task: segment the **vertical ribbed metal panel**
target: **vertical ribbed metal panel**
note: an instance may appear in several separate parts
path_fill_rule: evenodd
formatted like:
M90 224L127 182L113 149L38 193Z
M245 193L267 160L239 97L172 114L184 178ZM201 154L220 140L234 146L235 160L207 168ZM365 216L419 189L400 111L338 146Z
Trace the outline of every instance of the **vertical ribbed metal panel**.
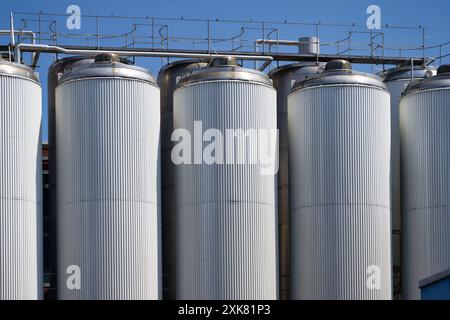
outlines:
M159 132L160 123L159 100L159 89L149 83L133 79L107 78L88 78L66 81L56 88L56 123L58 230L58 298L63 299L158 299L161 295L160 262L160 200L159 181L160 177ZM66 285L67 276L66 271L69 265L77 265L81 270L81 289L69 290Z
M358 85L328 85L308 88L294 92L288 97L288 119L291 184L290 183L292 270L292 299L392 299L391 255L390 178L390 118L389 93L378 88ZM367 282L370 277L367 271L370 266L378 266L380 271L380 289L369 289Z
M384 82L391 95L391 178L391 196L392 218L392 252L393 274L393 284L394 294L400 294L401 278L400 271L401 273L401 197L400 174L400 143L399 120L399 104L401 96L410 82L410 79L401 79L397 80Z
M277 206L276 177L272 175L261 175L259 166L250 164L222 165L195 165L183 164L175 166L175 202L177 295L177 299L277 299L278 272L277 259ZM225 129L276 129L276 94L274 89L266 85L245 81L222 80L201 82L180 87L174 93L174 127L187 129L193 138L194 121L202 121L203 129L216 128L225 134ZM250 146L248 152L256 152L256 146Z
M41 299L43 294L42 265L42 171L40 129L41 131L41 88L39 84L28 79L1 74L0 79L0 300L9 299Z
M434 274L450 268L450 152L450 105L450 87L438 90L430 90L408 95L401 100L400 105L401 161L402 179L402 217L403 227L402 256L402 281L403 295L405 299L420 299L419 281Z

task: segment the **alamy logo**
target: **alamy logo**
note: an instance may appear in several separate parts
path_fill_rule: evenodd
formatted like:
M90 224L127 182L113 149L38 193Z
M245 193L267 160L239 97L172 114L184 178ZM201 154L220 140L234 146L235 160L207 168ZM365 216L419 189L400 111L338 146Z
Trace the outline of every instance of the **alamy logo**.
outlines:
M72 30L77 29L81 29L81 10L79 6L77 5L69 5L66 10L66 13L70 15L69 16L66 21L66 23L67 29Z
M381 269L379 266L375 265L371 265L367 267L366 272L368 276L366 280L366 285L369 290L377 290L381 289Z
M218 129L211 128L203 131L202 121L194 121L193 138L189 130L181 128L174 130L171 137L172 141L178 142L172 149L171 157L172 161L175 165L188 164L227 165L241 165L246 164L259 166L260 175L275 175L278 170L278 142L279 138L277 129L226 129L224 133Z
M80 290L81 288L81 270L79 266L75 265L69 265L66 270L66 274L70 275L66 278L66 285L67 289L72 290Z
M366 12L371 15L367 18L366 24L368 29L370 30L377 29L381 29L381 10L379 6L377 5L369 5Z

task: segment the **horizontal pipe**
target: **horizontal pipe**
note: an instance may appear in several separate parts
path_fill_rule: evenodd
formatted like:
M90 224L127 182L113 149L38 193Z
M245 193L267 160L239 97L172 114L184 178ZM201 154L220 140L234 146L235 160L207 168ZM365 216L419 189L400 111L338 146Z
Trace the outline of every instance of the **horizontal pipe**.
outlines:
M304 41L286 40L266 39L258 39L254 41L258 44L280 45L291 46L298 46L303 43L304 44L320 44L320 42L316 41L310 42Z
M280 45L293 46L297 46L301 43L299 41L287 40L283 40L265 39L257 39L256 42L257 44L261 44Z
M18 44L15 48L17 52L23 51L32 52L45 52L50 53L71 54L90 55L110 53L116 54L120 56L130 56L153 57L162 57L185 58L202 58L225 57L231 56L237 59L244 60L260 60L271 61L274 59L270 56L262 55L251 55L229 54L219 54L197 53L176 52L158 51L121 50L117 49L113 50L80 49L67 49L63 47L39 44Z
M24 34L28 35L32 35L33 38L35 38L35 32L34 32L30 30L13 30L14 34L17 35ZM0 34L3 35L9 35L11 32L11 30L6 30L2 29L1 31L0 29Z
M244 60L268 60L292 62L297 61L326 62L337 59L344 59L356 64L377 64L398 65L408 63L413 59L415 65L422 65L428 61L428 58L418 57L392 57L382 56L347 55L329 54L309 55L294 53L290 53L272 52L268 53L248 52L240 52L237 56L236 52L228 51L220 51L217 55L208 53L207 50L179 49L159 49L129 48L126 50L114 47L103 47L98 50L94 47L82 46L71 46L59 47L43 45L18 44L15 49L22 50L26 52L46 52L53 53L93 55L100 53L117 53L118 55L158 57L200 58L206 58L232 56ZM5 51L8 47L3 46Z

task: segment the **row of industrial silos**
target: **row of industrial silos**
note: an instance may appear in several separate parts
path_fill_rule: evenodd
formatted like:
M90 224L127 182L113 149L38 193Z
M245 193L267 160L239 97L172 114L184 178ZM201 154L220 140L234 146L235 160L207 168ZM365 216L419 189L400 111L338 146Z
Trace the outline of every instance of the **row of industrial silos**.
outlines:
M168 285L166 295L183 299L274 299L291 291L291 299L390 299L392 295L390 178L392 114L387 88L378 78L353 71L348 62L334 61L325 66L318 64L298 64L281 68L272 73L278 94L267 76L257 71L241 68L231 59L217 59L212 62L184 61L167 66L160 72L162 126L160 140L159 91L153 79L145 70L122 63L113 56L103 55L95 58L73 58L53 64L49 75L49 105L50 141L54 175L51 180L57 226L58 294L61 299L153 299L161 297L161 260ZM438 76L415 87L404 98L404 112L415 121L402 121L405 142L402 146L410 156L402 162L404 181L427 179L429 190L420 184L408 184L414 195L404 199L405 234L412 238L404 242L405 259L416 259L412 272L404 265L404 289L416 292L419 278L445 267L448 256L446 243L445 184L439 179L440 167L428 164L430 146L430 130L440 123L444 134L447 69L443 68ZM172 165L171 127L194 132L197 120L205 129L280 129L280 172L278 176L261 174L260 166L254 164L228 165L183 164ZM40 218L39 183L36 179L33 201L2 187L2 256L9 257L0 265L2 298L40 298ZM40 115L33 115L34 125L26 123L21 134L9 133L19 127L9 123L27 120L8 113L9 108L33 108L39 110L40 93L29 95L30 101L10 99L25 96L24 92L13 94L7 81L18 80L26 82L13 87L30 92L24 85L39 87L31 70L5 61L2 76L2 137L9 157L2 157L2 175L18 181L13 171L33 164L16 160L39 160L39 148L34 155L23 157L18 148L21 138L39 146L39 135L27 138L27 134L39 133ZM31 214L21 209L8 209L10 198L33 204ZM24 277L21 263L23 246L36 264L26 264L33 270ZM409 106L408 98L430 93L430 100L419 100L425 105ZM442 166L447 159L441 150L432 160ZM162 202L159 188L160 147L162 151ZM29 181L19 180L18 191L34 186ZM438 116L424 117L430 106L437 108ZM413 142L419 138L426 139L420 149ZM414 228L435 228L428 233ZM442 210L436 218L436 202ZM424 210L427 215L417 216L417 210ZM440 135L441 147L445 150L445 141ZM34 179L41 177L35 166ZM162 255L160 247L161 232L163 246ZM75 277L80 270L81 282ZM160 203L164 211L160 219ZM440 93L439 100L431 94ZM419 200L433 202L416 204Z
M287 219L280 223L280 241L285 237L292 249L280 252L280 288L285 297L314 299L391 298L420 299L419 281L450 267L450 251L448 238L449 216L446 210L448 203L448 134L447 130L449 99L448 92L449 80L449 67L443 66L437 71L433 67L405 66L389 70L382 74L384 85L378 79L352 71L350 65L344 62L330 62L318 77L317 70L323 67L317 63L315 70L308 63L289 65L272 71L271 76L278 91L278 117L280 133L280 155L279 198L283 199L287 193L291 200L279 205L279 218L289 213ZM376 284L370 276L374 270L380 271L381 281ZM288 109L288 135L283 134L286 109ZM388 286L393 281L392 293ZM352 216L355 207L357 214ZM390 179L390 191L387 183Z
M159 90L154 80L145 69L121 63L112 55L101 55L91 59L70 58L53 64L49 73L49 103L52 177L50 181L52 193L50 206L57 236L54 247L49 247L57 257L58 297L62 299L158 299L161 291L160 268L161 262L159 246L160 231L159 144ZM41 123L41 88L36 74L29 68L15 62L1 61L0 66L0 175L0 299L41 299L43 290L42 220Z
M355 72L345 62L331 62L318 77L313 70L311 79L299 83L290 90L288 107L289 131L289 176L291 248L290 257L291 298L389 298L390 264L393 268L393 293L405 299L420 299L419 281L447 269L450 265L450 250L448 243L449 216L448 211L448 109L450 101L448 96L449 68L443 65L437 72L431 67L412 67L405 66L387 71L383 76L385 85L378 80ZM367 290L368 282L364 283L364 267L373 262L366 271L381 270L381 291ZM388 240L389 211L391 207L392 239ZM354 206L361 206L356 217L350 217ZM386 88L390 94L390 108L386 98ZM285 83L295 77L286 73ZM392 265L387 254L392 247ZM391 194L387 190L387 179L390 179ZM390 130L390 147L386 134ZM345 205L345 209L340 213L340 205ZM385 162L390 157L390 166ZM303 71L298 76L304 77Z
M172 64L161 70L158 82L161 86L161 131L160 126L160 93L150 75L142 69L123 63L112 54L94 57L69 58L54 64L49 73L49 90L55 93L49 95L50 158L54 172L50 189L56 210L58 297L64 299L161 299L161 261L164 266L165 289L176 288L176 297L182 299L277 299L276 175L261 176L257 165L213 166L183 164L173 166L171 136L174 128L193 132L194 121L201 122L204 129L251 128L276 129L276 112L275 91L267 75L239 67L233 59L215 59L211 62L183 61ZM160 153L163 160L163 196L159 193ZM194 71L186 78L180 79L177 68ZM81 271L81 282L77 288L75 273ZM161 219L159 206L161 202L165 211Z

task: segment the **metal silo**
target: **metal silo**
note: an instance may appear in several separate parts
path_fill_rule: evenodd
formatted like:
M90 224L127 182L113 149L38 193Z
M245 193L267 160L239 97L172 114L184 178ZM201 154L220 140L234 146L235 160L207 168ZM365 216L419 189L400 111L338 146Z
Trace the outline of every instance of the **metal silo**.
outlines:
M162 161L161 176L161 201L162 233L162 264L163 286L163 299L175 299L175 292L176 288L175 277L175 260L174 233L174 205L173 182L173 164L170 157L173 144L171 140L171 135L173 131L173 93L181 76L197 69L202 68L207 66L207 62L196 59L189 59L172 62L163 67L159 72L157 82L161 92L161 157Z
M24 299L29 300L42 299L43 292L42 271L42 170L41 145L41 88L37 76L32 69L20 64L0 60L0 300L13 299Z
M448 209L450 205L450 158L449 154L450 146L450 65L440 66L436 76L417 83L411 84L400 101L401 176L402 192L402 294L404 299L420 299L419 281L430 276L450 268L450 213Z
M273 84L277 91L277 127L279 131L279 161L278 184L278 212L279 252L279 267L280 299L289 299L290 295L290 259L289 255L290 251L289 218L289 186L288 147L287 112L287 98L293 85L297 81L302 81L309 77L318 75L323 69L323 64L311 63L296 63L282 66L273 70L268 74L273 81Z
M353 71L349 62L337 59L327 64L324 72L318 77L295 84L288 98L288 116L290 187L292 283L292 299L392 299L390 188L390 96L384 84L376 77Z
M160 118L159 89L151 76L145 69L120 63L115 55L98 55L93 63L85 64L63 74L56 89L56 138L58 257L58 298L63 299L158 299L161 295L160 262L160 159L159 150Z
M198 70L181 79L174 93L174 140L179 142L173 147L172 158L175 164L175 207L177 299L276 299L278 282L277 251L277 188L275 172L263 172L261 162L254 159L258 142L268 145L262 136L256 142L250 132L267 133L276 133L276 93L269 78L260 72L239 67L233 59L216 58L208 68ZM269 147L275 157L278 152L276 138ZM214 161L205 155L213 155L210 148L213 140L216 144ZM176 157L181 154L185 157L182 162ZM185 148L180 153L180 144ZM192 152L192 157L186 156Z
M45 281L49 286L45 299L56 299L57 294L56 289L57 286L56 281L57 263L56 250L56 233L57 229L56 222L56 213L57 209L56 198L56 143L55 114L55 90L59 79L65 71L67 72L74 68L85 64L89 64L94 61L93 57L83 56L75 56L61 59L54 62L49 69L47 79L47 96L48 134L48 174L49 194L46 209L43 213L44 219L43 231L44 231L44 245L44 275Z
M391 196L392 218L392 242L393 274L394 295L398 298L401 293L401 255L400 251L401 247L401 205L400 170L400 144L399 121L399 102L402 94L411 81L418 81L432 76L437 72L433 67L427 67L415 66L411 74L411 66L403 66L403 67L387 70L384 76L384 81L387 88L391 95Z

